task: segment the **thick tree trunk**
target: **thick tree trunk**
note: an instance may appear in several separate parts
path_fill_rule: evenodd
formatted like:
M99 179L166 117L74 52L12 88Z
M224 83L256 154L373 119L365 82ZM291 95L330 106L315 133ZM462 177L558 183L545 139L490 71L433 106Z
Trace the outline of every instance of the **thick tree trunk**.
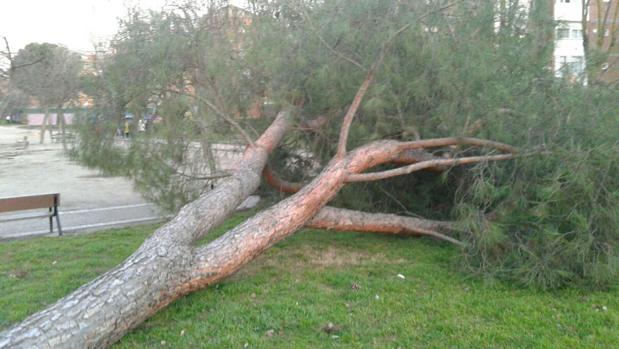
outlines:
M197 200L185 206L173 220L159 229L132 255L119 266L78 289L46 309L31 316L22 322L0 334L0 348L97 348L106 347L118 340L128 331L141 323L150 316L188 291L186 285L194 280L195 253L193 243L205 235L210 229L219 224L248 196L259 186L262 170L269 155L289 127L290 115L281 112L277 119L254 145L246 150L243 158L234 174Z

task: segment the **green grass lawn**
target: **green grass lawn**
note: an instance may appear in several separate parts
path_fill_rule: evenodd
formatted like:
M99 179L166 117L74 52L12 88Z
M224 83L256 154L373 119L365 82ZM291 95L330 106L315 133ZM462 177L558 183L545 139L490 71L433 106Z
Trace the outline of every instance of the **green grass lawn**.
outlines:
M504 284L483 282L459 272L457 266L457 251L451 246L430 240L310 230L304 230L276 246L227 281L179 300L124 337L115 348L339 348L507 348L619 348L619 290L589 293L581 290L565 290L551 293L512 287ZM90 235L38 239L0 243L0 328L4 328L45 306L115 265L132 252L155 227L145 226ZM238 217L227 222L228 227L239 221ZM334 328L324 328L331 322Z

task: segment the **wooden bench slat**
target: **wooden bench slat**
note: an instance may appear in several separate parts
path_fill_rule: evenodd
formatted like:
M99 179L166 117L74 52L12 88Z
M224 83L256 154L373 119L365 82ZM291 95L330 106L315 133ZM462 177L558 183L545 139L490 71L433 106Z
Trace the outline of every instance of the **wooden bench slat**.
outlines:
M0 198L0 213L7 212L19 211L35 209L42 208L48 208L53 207L59 204L59 194L45 194L43 195L37 195L20 197Z
M49 214L36 215L20 217L11 218L5 219L1 217L0 218L0 223L9 222L19 221L24 220L34 219L41 218L48 218L53 217L53 213L47 213Z

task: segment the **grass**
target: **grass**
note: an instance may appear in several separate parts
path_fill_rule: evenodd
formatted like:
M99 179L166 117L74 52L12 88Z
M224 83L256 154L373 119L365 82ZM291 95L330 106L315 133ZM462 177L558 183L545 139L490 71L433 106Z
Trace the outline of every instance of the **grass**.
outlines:
M482 347L509 348L619 348L619 289L597 292L569 289L552 293L512 287L471 278L458 271L456 249L445 244L422 239L304 230L274 247L227 281L179 300L124 337L115 348L397 348L478 348ZM0 329L22 319L115 265L132 252L155 227L145 226L90 235L0 243ZM226 229L240 220L237 216L226 223Z

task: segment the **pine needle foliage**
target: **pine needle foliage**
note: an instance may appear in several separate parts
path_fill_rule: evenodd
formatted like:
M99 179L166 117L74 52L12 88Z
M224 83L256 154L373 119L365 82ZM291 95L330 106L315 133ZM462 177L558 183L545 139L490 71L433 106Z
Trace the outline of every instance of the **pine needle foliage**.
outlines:
M550 66L554 25L550 16L550 0L535 0L527 8L513 0L504 9L491 0L455 1L383 1L365 0L301 1L257 0L241 15L251 19L241 32L223 28L215 15L222 9L213 3L205 15L195 15L189 2L168 14L154 14L127 22L125 34L118 37L118 53L111 57L100 82L107 92L97 125L117 125L119 110L133 108L140 113L153 98L158 101L165 122L151 138L133 143L127 151L115 150L107 135L117 126L87 126L78 151L82 159L109 168L125 167L143 190L174 209L209 187L205 182L189 184L178 177L194 160L190 145L205 139L216 142L235 133L217 113L193 99L161 91L190 85L205 100L209 100L251 133L252 127L259 131L274 113L267 106L291 105L302 106L301 121L321 116L329 121L320 131L303 129L289 136L272 165L289 179L302 181L312 176L334 153L341 119L369 68L384 51L384 59L352 125L348 149L377 139L408 139L457 136L486 138L518 146L522 156L512 161L454 168L442 173L426 172L374 183L350 185L333 203L345 207L461 221L461 238L467 242L458 264L472 273L545 289L576 285L594 288L609 287L617 283L617 260L619 189L619 146L615 138L619 131L619 92L611 86L597 86L555 77ZM439 149L434 155L474 155L480 151L466 148ZM253 121L247 117L257 100L262 100L262 118Z

